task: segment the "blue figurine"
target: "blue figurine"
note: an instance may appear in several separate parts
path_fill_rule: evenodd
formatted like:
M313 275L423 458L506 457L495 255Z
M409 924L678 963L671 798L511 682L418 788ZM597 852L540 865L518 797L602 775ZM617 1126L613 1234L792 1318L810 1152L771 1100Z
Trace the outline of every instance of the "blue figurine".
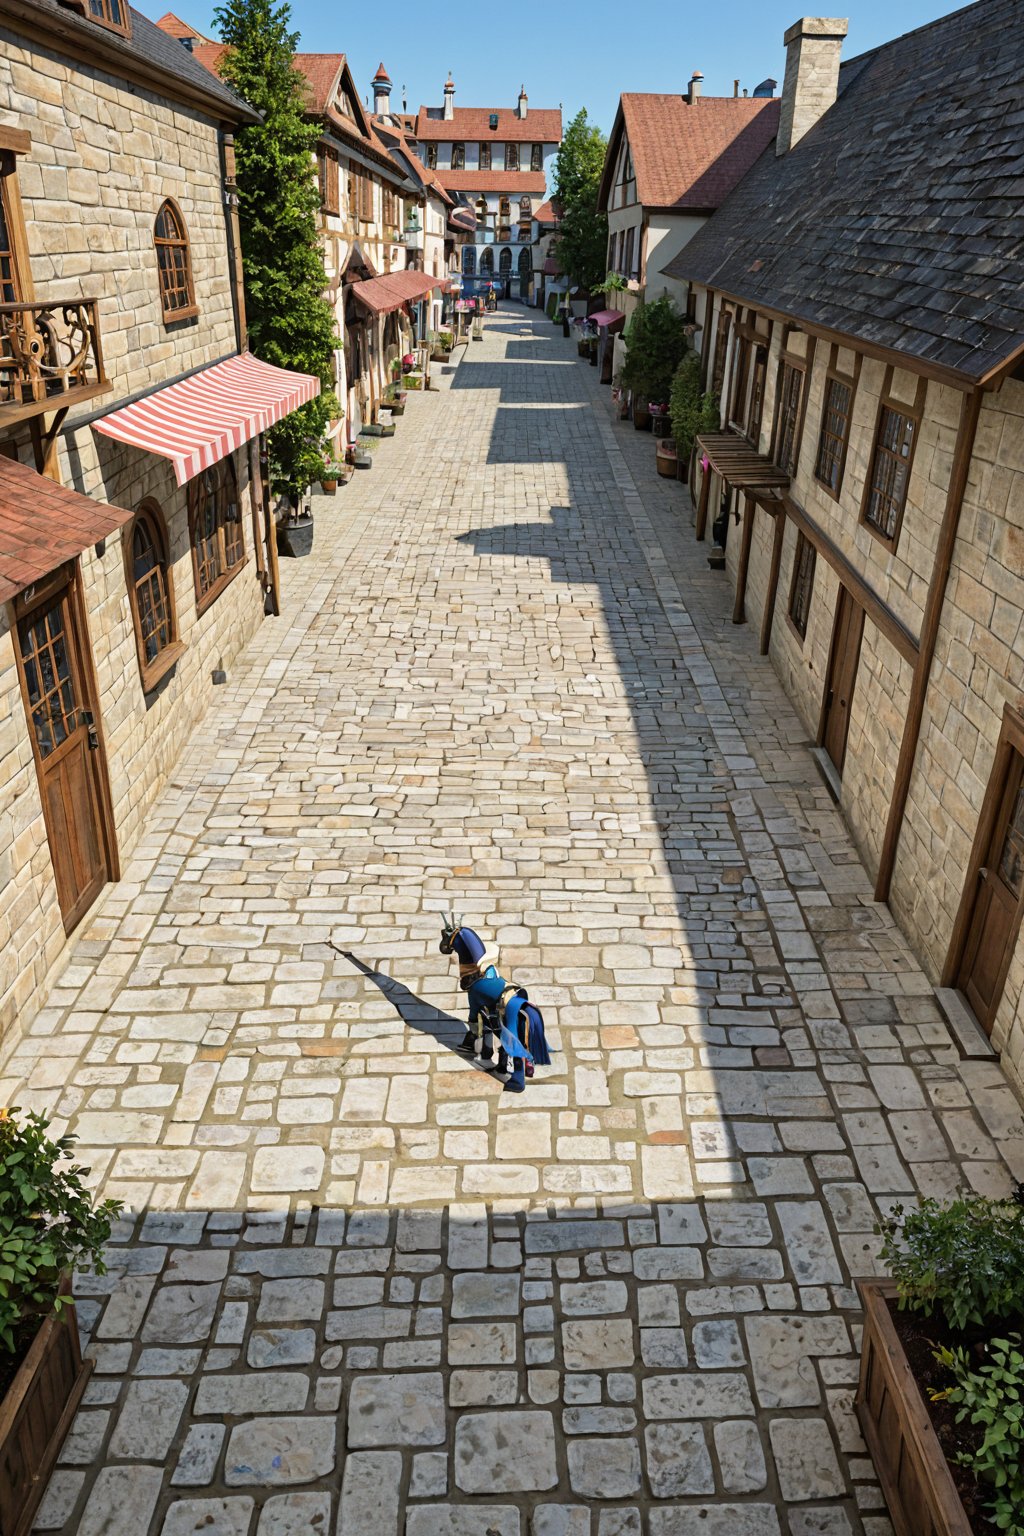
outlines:
M469 1030L459 1049L474 1056L479 1043L481 1060L493 1060L493 1037L498 1039L497 1072L506 1073L510 1059L514 1064L504 1087L509 1092L524 1092L526 1075L533 1076L534 1066L550 1064L542 1014L529 1000L526 990L508 982L498 974L493 965L483 965L485 947L478 934L453 914L442 923L441 954L457 954L459 965L459 986L466 993L469 1006Z

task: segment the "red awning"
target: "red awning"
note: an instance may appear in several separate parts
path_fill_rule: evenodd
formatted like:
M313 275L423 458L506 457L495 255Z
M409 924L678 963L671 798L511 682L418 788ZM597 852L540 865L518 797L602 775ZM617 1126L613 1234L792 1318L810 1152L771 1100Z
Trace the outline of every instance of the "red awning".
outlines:
M399 309L405 304L420 299L436 287L440 287L443 279L409 269L390 273L354 284L351 290L357 299L367 308L378 315Z
M559 277L563 274L556 257L547 257L544 262L543 269L543 275Z
M625 321L625 314L616 310L607 310L591 314L586 317L588 323L595 325L599 328L605 328L613 332L621 329Z
M36 473L33 469L0 455L0 601L7 601L131 520L133 512L94 500Z
M272 366L245 352L212 366L191 377L158 390L138 402L115 411L94 423L96 432L171 460L178 485L182 485L320 394L319 378Z

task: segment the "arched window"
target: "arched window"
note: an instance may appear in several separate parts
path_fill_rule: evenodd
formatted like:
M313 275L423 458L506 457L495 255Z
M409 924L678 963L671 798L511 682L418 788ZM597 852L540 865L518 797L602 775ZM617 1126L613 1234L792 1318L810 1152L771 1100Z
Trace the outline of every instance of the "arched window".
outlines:
M528 249L521 249L519 254L518 271L520 286L520 298L528 298L530 284L532 277L532 263L531 254Z
M476 268L475 259L476 255L475 248L471 245L465 245L462 249L462 271L465 276L474 276Z
M192 317L198 313L194 292L188 235L181 212L174 200L168 199L162 205L155 220L154 237L157 258L160 296L164 324Z
M163 517L156 502L148 500L142 503L128 531L125 542L127 584L143 688L148 691L166 672L180 653L172 580L169 564L167 538Z
M512 253L510 247L505 247L500 251L499 260L499 272L503 275L507 275L511 273L512 267Z
M189 482L189 525L192 550L197 608L200 613L218 596L244 562L245 554L236 473L232 457L228 456Z
M493 248L487 247L481 251L479 266L480 275L493 275L494 267L494 263Z

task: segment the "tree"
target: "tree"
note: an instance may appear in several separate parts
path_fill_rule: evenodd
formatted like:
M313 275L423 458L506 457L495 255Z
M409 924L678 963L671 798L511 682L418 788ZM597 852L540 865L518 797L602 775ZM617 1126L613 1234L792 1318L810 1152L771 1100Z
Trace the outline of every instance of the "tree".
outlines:
M327 281L318 233L319 195L313 160L320 129L305 119L305 83L292 64L299 33L290 31L290 6L269 0L227 0L214 14L227 50L219 69L236 91L261 114L261 122L240 128L235 141L246 313L252 350L266 362L319 376L322 393L271 429L269 443L275 489L297 498L320 474L324 460L323 442L328 425L341 409L333 390L335 349L339 346L333 309L324 297Z
M604 165L607 143L599 128L588 122L586 110L582 108L567 128L555 160L553 200L560 206L560 218L556 236L555 255L572 285L591 289L605 277L607 265L607 217L598 211L598 194Z

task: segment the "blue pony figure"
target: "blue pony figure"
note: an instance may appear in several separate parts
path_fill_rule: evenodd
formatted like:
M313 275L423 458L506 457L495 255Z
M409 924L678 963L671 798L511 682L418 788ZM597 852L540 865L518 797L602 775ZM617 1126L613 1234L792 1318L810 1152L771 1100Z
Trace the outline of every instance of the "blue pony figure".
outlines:
M535 1066L550 1065L542 1013L529 999L526 989L510 983L500 976L493 965L483 965L485 947L477 933L452 913L442 924L440 952L458 956L460 989L466 993L469 1006L469 1029L459 1048L468 1055L479 1055L484 1062L493 1060L493 1039L498 1039L497 1073L509 1072L509 1062L514 1063L503 1090L516 1093L524 1091L526 1076L533 1076Z

